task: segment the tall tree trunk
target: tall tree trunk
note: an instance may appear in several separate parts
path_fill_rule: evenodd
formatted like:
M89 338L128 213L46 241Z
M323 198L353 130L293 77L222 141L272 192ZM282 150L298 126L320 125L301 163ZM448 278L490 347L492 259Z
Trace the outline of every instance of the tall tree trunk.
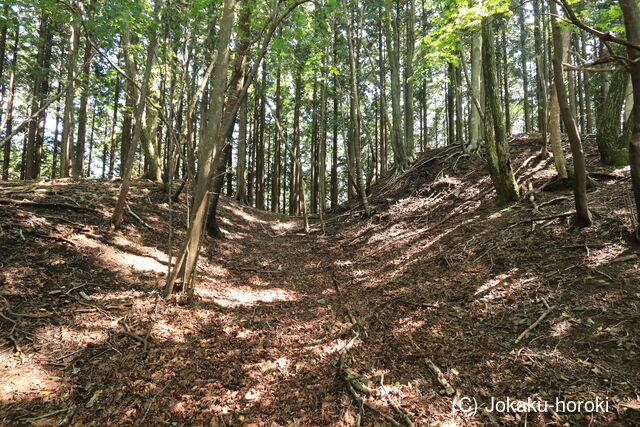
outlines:
M546 79L545 74L545 59L542 28L542 18L540 8L540 0L533 0L534 26L534 43L536 63L536 92L538 111L538 130L542 136L542 155L547 156L547 106L545 86Z
M333 74L333 88L334 92L333 103L332 137L332 150L331 173L331 187L330 196L332 209L336 208L338 204L338 124L339 113L338 104L338 90L337 75ZM333 55L334 67L337 66L336 49L336 42L334 38L334 53Z
M79 45L80 22L78 17L72 17L73 22L70 28L70 45L67 58L67 78L68 86L65 95L65 103L62 130L61 143L60 170L60 177L65 178L70 176L72 152L72 145L75 123L75 104L74 102L76 90L76 80L77 70L76 70Z
M583 87L585 103L586 123L586 132L588 133L592 132L593 128L592 94L591 89L589 82L589 78L587 73L585 73L583 79ZM587 58L587 52L586 45L587 45L585 32L580 32L580 40L581 54L583 58Z
M414 30L415 24L415 0L407 0L406 21L406 38L405 61L405 95L404 100L405 116L404 116L406 152L409 159L413 158L415 152L414 133L414 109L413 105L414 97L414 89L413 66L415 43L415 34Z
M236 168L236 177L237 181L236 190L236 199L241 202L247 204L246 181L246 156L247 128L247 100L245 99L242 103L240 109L238 144Z
M629 47L627 48L629 59L633 61L630 66L631 78L633 86L633 101L632 120L633 126L629 144L629 157L631 172L634 197L637 212L636 221L637 225L640 225L640 49ZM619 0L620 5L623 13L627 39L636 46L640 46L640 8L635 0ZM636 239L640 240L640 226L636 232Z
M255 191L256 201L255 206L259 209L265 209L265 138L266 118L265 114L267 85L267 64L265 61L262 66L262 80L259 86L260 99L259 108L258 135L256 150L255 179L256 179L256 193Z
M109 155L109 161L108 178L112 179L114 175L114 169L116 148L117 144L115 136L116 136L116 127L118 111L121 86L120 79L116 77L116 83L115 88L113 110L111 133L109 141L110 146Z
M162 182L162 166L161 151L159 146L158 129L158 112L154 109L147 109L146 114L146 124L141 135L141 140L146 162L146 168L144 178L148 179L154 182ZM159 89L157 83L150 82L150 97L157 102ZM154 80L152 76L150 80Z
M480 29L473 32L472 38L471 59L471 89L472 97L476 98L481 106L482 104L482 41L482 35ZM469 151L476 151L480 146L482 138L482 133L481 114L475 102L471 102L471 108L470 120L470 133L469 144L466 149Z
M38 49L33 90L33 96L30 109L30 115L37 117L29 123L25 157L25 180L39 179L45 126L46 114L46 109L37 114L44 105L45 100L49 87L49 67L51 58L52 44L49 17L47 13L43 11L40 19Z
M124 177L126 167L125 163L127 158L132 141L133 122L136 106L136 102L138 95L136 85L128 79L126 80L125 101L125 107L122 126L120 153L120 176ZM137 78L137 71L131 45L133 40L129 29L125 26L122 31L121 42L126 71L128 76L135 81Z
M549 1L551 16L553 43L553 67L554 79L562 118L568 135L572 153L574 166L574 190L576 213L576 225L579 227L585 227L591 225L592 221L591 215L588 209L586 187L587 179L585 159L580 136L574 118L572 117L563 75L562 63L563 51L562 31L557 21L556 16L558 15L556 3L553 1Z
M558 176L562 179L569 178L567 169L566 162L562 146L562 138L560 122L560 106L556 84L555 80L551 90L549 127L551 152L553 153L554 162ZM562 30L562 43L561 47L562 51L562 62L566 62L569 37L568 30Z
M345 13L345 25L349 56L350 76L351 98L351 120L353 128L353 134L350 146L351 161L353 168L350 172L358 193L365 216L369 216L371 213L366 192L363 174L362 161L361 128L362 124L358 88L357 84L358 78L356 65L355 52L351 27L348 16ZM346 0L342 1L344 11L349 10L346 4Z
M13 114L13 108L15 96L16 80L16 72L19 47L19 36L20 28L16 21L16 24L12 52L11 69L9 78L8 93L3 121L6 125L0 127L5 127L5 138L12 134ZM3 157L2 180L9 180L9 174L11 155L11 149L12 145L10 140L3 147Z
M499 85L496 72L496 57L493 30L493 17L482 18L482 38L483 72L485 92L485 109L484 113L486 146L490 172L497 195L497 204L505 204L519 199L519 191L514 176L510 158L509 146L506 137L504 121L499 98Z
M388 60L390 65L391 73L392 126L391 140L395 158L395 167L400 171L404 170L409 164L409 157L406 152L406 147L404 141L404 132L401 103L400 65L399 54L399 29L398 21L394 15L393 0L384 0L384 5L385 15L384 20Z
M556 86L556 81L551 88L551 104L549 108L549 140L551 144L551 151L553 154L553 161L556 167L556 171L561 179L565 179L570 178L567 169L567 165L562 148L562 132L560 128L560 104L558 101L558 90ZM569 32L565 28L562 32L562 62L564 63L567 59L567 49L569 46Z
M235 18L235 0L225 0L220 23L220 28L217 34L216 52L216 65L213 73L211 85L212 108L208 111L208 118L207 135L200 145L198 151L198 167L193 194L193 203L187 233L180 250L173 268L168 276L164 291L165 296L171 295L178 276L182 278L188 296L192 297L194 274L204 227L206 223L209 208L210 188L212 178L215 171L215 160L223 149L226 135L220 134L228 69L230 40Z
M302 98L302 78L301 74L302 70L296 68L294 80L294 98L293 139L291 155L291 171L290 190L289 194L290 198L290 205L289 210L291 215L295 216L299 215L301 210L300 189L302 171L300 169L301 164L300 159L300 113Z
M279 64L278 66L276 76L275 103L275 121L276 123L274 135L274 148L273 159L271 199L271 212L280 213L281 169L281 142L282 138L280 126L281 120L281 106L282 102L281 97L281 72Z
M462 78L462 74L461 65L455 67L455 103L456 119L455 123L456 133L456 143L460 145L461 147L464 146L464 124L466 121L463 116Z
M455 143L455 66L453 63L449 63L447 69L447 74L448 78L447 89L446 103L447 107L447 145L451 145Z
M91 68L92 48L88 34L85 38L84 55L82 71L82 78L80 104L78 115L78 130L71 176L75 179L83 177L85 149L87 122L87 115L90 81ZM91 10L90 2L87 7Z
M147 49L147 54L143 79L140 86L141 88L135 113L135 125L132 137L131 145L128 150L123 169L121 173L123 180L120 189L118 199L112 217L112 223L115 228L119 228L124 219L126 201L131 183L133 164L143 129L143 117L147 101L146 98L148 93L152 70L156 55L155 54L158 42L158 30L156 25L151 35ZM160 12L162 8L162 0L155 0L154 11L154 20L156 24L158 23Z
M511 116L511 110L510 106L511 102L511 98L509 88L509 62L507 54L507 41L505 27L503 23L501 33L502 55L503 62L502 69L503 84L504 104L505 120L506 134L509 135L512 133Z
M91 124L91 128L89 140L89 150L87 166L86 176L91 178L91 167L93 154L94 140L95 128L96 112L97 104L95 99L94 99L92 115Z
M388 163L387 152L387 112L386 91L385 64L386 64L383 51L382 34L382 17L379 13L380 25L378 31L378 42L379 60L378 64L379 68L379 80L380 84L379 89L379 96L380 100L379 104L380 108L380 135L379 139L380 155L380 176L382 177L386 176L388 171L387 168ZM337 94L334 97L334 103L336 102Z
M523 98L524 130L526 134L531 132L529 97L529 80L527 60L528 58L526 25L525 18L525 8L521 6L518 10L518 18L520 34L519 40L520 54L520 60L522 76Z

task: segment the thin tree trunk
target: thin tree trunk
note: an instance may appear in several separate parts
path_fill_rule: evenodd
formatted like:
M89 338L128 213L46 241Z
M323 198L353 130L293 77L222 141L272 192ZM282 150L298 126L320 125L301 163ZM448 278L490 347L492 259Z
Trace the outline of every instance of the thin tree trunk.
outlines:
M518 18L520 34L519 40L520 48L520 60L522 75L523 99L524 130L527 133L531 132L529 97L529 80L527 60L528 59L526 26L525 19L525 8L521 6L518 10Z
M384 5L385 15L384 19L388 60L390 65L391 73L392 126L391 140L395 158L395 166L400 171L404 170L409 164L409 156L407 155L404 140L404 132L401 103L400 65L399 54L399 46L398 21L394 15L392 0L384 0Z
M562 138L560 122L560 105L558 99L558 93L555 81L551 89L550 110L549 126L550 136L550 142L551 150L553 154L554 162L558 176L563 180L569 178L565 158L562 146ZM568 30L562 30L562 62L566 62L569 37Z
M92 48L88 35L86 35L82 73L82 81L80 103L78 115L78 130L71 176L75 179L79 179L83 176L87 123L87 113L89 93L91 68ZM90 2L87 7L91 9Z
M345 14L345 24L349 56L350 74L351 79L350 83L351 89L351 120L353 128L353 133L350 150L351 154L351 161L353 165L353 169L350 174L356 175L352 178L356 187L365 216L369 216L371 213L366 192L363 174L362 161L361 130L362 122L357 81L358 81L355 54L351 29L351 25L347 16ZM342 0L343 9L347 10L346 0Z
M413 65L415 45L415 0L407 0L406 23L406 37L405 60L405 95L404 100L405 116L404 116L406 152L409 159L413 159L415 151L414 134L414 106L413 108L414 94Z
M471 59L471 87L472 97L475 97L482 106L482 91L481 87L482 83L482 37L480 29L473 32L472 38ZM475 102L472 101L470 119L470 132L469 145L466 147L467 151L476 151L480 146L482 138L482 132L481 115Z
M591 225L592 221L591 215L588 209L586 188L587 178L585 160L581 139L574 119L571 114L569 103L567 97L567 93L564 81L562 66L562 58L563 54L561 29L557 21L556 17L558 13L556 4L553 0L549 2L551 15L553 42L553 70L562 119L564 123L568 135L572 153L574 166L574 190L576 213L576 225L579 227L585 227Z
M271 212L280 213L281 169L281 141L282 137L280 127L277 123L281 123L281 72L279 64L278 66L276 76L275 103L275 119L276 123L274 135L274 149L273 160L271 198Z
M121 173L123 179L118 198L112 217L112 223L116 229L123 223L127 197L131 183L133 164L143 129L143 116L147 101L146 101L152 69L155 59L155 53L158 42L158 31L156 27L153 32L150 38L147 50L147 55L144 74L135 114L135 125L131 145L128 150L126 161L124 163L124 169ZM162 7L162 0L155 0L154 11L154 21L158 22L160 11Z
M13 108L15 96L15 90L16 86L15 82L17 62L19 47L19 33L20 27L16 24L12 52L11 68L9 80L8 93L5 110L5 114L3 118L3 123L6 123L5 134L5 138L12 134L13 114ZM12 145L10 140L3 147L3 157L2 180L9 180L9 174L11 155L11 151Z

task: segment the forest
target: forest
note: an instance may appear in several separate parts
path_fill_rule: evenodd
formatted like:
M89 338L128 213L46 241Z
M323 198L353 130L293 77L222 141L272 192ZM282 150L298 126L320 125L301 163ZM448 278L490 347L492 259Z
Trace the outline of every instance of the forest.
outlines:
M0 425L77 426L85 425L288 426L640 425L640 2L631 0L13 0L0 4Z

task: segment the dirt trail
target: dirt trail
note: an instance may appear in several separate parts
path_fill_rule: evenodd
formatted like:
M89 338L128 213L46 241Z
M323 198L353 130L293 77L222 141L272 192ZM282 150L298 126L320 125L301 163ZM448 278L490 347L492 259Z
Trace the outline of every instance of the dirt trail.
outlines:
M576 231L564 213L572 209L571 192L537 193L536 207L525 202L496 208L480 156L461 156L450 148L418 160L423 163L391 187L376 187L371 199L377 214L363 221L354 205L332 214L324 236L316 225L307 236L300 220L261 212L225 198L219 219L227 239L205 243L198 267L197 298L193 305L159 299L168 263L169 207L157 185L140 182L133 187L132 208L152 229L129 217L124 230L112 232L107 223L118 187L111 182L0 183L0 314L0 333L4 342L0 352L0 424L91 425L356 425L360 410L336 370L339 354L349 345L345 367L372 380L368 403L402 424L403 419L391 402L417 425L441 424L630 425L640 422L640 331L640 260L637 246L628 239L624 197L628 171L600 170L604 180L588 195L597 223L589 229ZM609 399L609 413L452 414L453 397L447 395L429 362L435 364L460 397L474 397L483 405L496 398L555 400ZM551 176L545 162L530 162L539 144L524 140L513 155L519 181L538 187ZM184 232L185 204L174 205L174 251ZM386 425L382 416L365 407L363 425ZM545 318L517 343L516 339L545 313Z

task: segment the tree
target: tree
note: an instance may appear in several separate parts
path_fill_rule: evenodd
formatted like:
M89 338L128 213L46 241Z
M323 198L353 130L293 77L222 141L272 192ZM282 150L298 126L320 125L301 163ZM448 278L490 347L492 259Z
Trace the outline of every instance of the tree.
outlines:
M560 113L566 130L568 134L574 165L574 195L576 211L576 225L579 227L586 227L592 224L591 214L588 210L586 188L587 190L587 178L585 160L580 136L568 102L562 67L563 49L562 31L556 17L558 14L556 3L552 0L549 2L552 16L553 55L552 60L555 85L560 108Z
M634 0L620 0L619 3L623 13L627 40L635 46L627 45L627 51L630 62L629 66L633 88L633 100L632 121L633 125L631 135L629 141L629 158L631 170L634 197L637 213L637 224L640 224L640 8ZM640 240L640 228L638 228L635 233L638 240Z
M519 191L514 176L510 158L509 147L506 137L505 125L498 94L499 90L496 73L496 59L493 28L494 24L494 16L482 18L482 56L485 98L484 124L487 155L491 176L497 195L498 205L519 200Z

